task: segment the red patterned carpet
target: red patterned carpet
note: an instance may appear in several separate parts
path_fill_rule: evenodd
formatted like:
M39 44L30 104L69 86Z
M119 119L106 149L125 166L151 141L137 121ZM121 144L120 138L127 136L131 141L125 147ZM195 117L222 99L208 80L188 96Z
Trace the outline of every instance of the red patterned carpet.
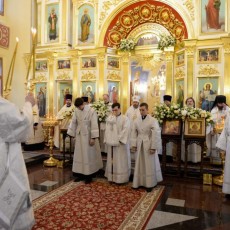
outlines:
M35 212L36 225L32 229L46 230L49 229L56 230L69 229L73 230L78 229L88 229L92 230L103 229L109 230L118 229L125 229L129 230L138 229L144 229L148 221L148 220L161 197L164 190L164 186L157 186L152 192L148 193L143 189L134 190L128 185L120 185L110 184L105 180L100 179L89 184L85 184L81 182L71 182L33 201L33 205Z

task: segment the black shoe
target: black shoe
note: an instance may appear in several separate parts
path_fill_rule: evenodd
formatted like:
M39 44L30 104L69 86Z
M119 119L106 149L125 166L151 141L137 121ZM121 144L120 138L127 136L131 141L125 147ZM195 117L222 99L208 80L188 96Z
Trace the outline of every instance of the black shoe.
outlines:
M88 184L92 182L92 178L86 178L85 180L85 184Z
M78 177L73 181L75 182L79 182L85 180L82 178Z
M146 188L147 193L151 192L152 190L152 188Z

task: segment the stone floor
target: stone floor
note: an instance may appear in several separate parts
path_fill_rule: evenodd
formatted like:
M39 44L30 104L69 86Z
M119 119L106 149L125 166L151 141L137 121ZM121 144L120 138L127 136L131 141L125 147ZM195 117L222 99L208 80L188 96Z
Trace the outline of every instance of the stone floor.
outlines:
M198 177L185 178L183 176L173 176L168 173L164 176L164 180L160 183L166 186L166 191L148 223L147 229L170 230L178 229L195 230L215 230L230 229L230 200L225 198L221 191L221 187L214 185L203 185L203 181ZM27 164L27 168L28 172L33 200L38 197L64 184L73 179L72 173L70 165L64 168L50 167L44 167L42 161L35 164ZM45 155L47 158L47 151Z

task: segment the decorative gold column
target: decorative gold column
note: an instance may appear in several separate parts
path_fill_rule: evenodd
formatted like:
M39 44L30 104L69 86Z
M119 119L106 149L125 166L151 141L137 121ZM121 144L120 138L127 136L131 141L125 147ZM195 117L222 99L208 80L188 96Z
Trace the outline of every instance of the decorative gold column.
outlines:
M102 95L107 92L104 91L104 87L105 71L105 54L100 53L98 57L99 67L99 80L98 84L99 90L99 98L102 98Z
M228 104L229 103L230 103L230 71L230 37L222 37L221 40L223 41L224 55L224 95L226 96Z
M185 40L185 54L187 57L187 89L187 93L186 97L193 97L193 87L194 69L194 62L195 58L194 57L196 46L197 40L193 39L191 40Z
M166 64L166 94L171 95L173 95L173 86L172 88L173 84L173 54L175 54L171 51L167 51L165 52Z
M122 82L120 90L121 93L120 94L122 110L123 113L125 113L129 105L129 98L128 94L129 90L129 59L131 55L130 52L124 52L123 51L121 60L122 75L122 77L123 75L121 83Z
M77 89L78 81L78 67L79 57L76 55L72 55L71 64L72 64L73 72L72 87L73 91L72 95L73 93L73 100L75 100L77 98L78 94L77 90L78 88Z

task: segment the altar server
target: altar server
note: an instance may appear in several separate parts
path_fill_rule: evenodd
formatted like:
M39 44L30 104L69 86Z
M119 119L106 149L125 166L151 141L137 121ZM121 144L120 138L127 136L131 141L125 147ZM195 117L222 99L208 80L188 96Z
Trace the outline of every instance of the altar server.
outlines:
M93 174L103 167L102 160L99 143L99 136L98 119L96 111L89 106L85 106L83 98L77 98L74 103L77 108L74 113L73 117L67 132L70 136L75 137L75 148L74 153L73 166L72 170L79 175L80 179L85 180L85 183L90 183L92 180Z
M21 147L21 142L26 141L30 128L33 124L32 106L35 106L35 99L32 94L27 95L25 104L21 112L14 104L0 97L0 148L1 152L0 157L0 229L20 229L27 230L31 229L34 223L34 216L30 194L30 188L26 169Z
M161 131L157 120L148 114L148 103L140 103L140 109L141 117L137 118L134 124L131 135L131 151L133 152L137 151L137 154L135 166L133 182L133 188L138 188L139 186L143 186L147 188L147 192L151 192L152 188L156 186L158 182L162 181L162 176L159 159L158 157L158 153L161 148Z
M56 119L60 121L60 124L56 126L55 125L54 138L54 143L55 147L60 148L61 151L63 151L63 139L62 135L60 138L60 129L65 129L67 130L71 121L73 112L74 112L75 108L74 104L72 102L72 95L70 94L66 94L65 97L65 104L60 110L57 114ZM70 142L69 138L66 138L65 142L66 150L70 148Z
M107 146L107 162L105 174L109 181L117 183L124 183L128 182L131 170L130 150L129 145L129 132L130 124L129 120L126 116L121 114L121 109L119 103L114 103L112 106L112 114L108 117L106 121L105 136L104 140Z
M226 194L226 198L230 199L230 115L228 114L226 119L224 128L217 142L216 147L223 150L224 151L226 151L225 163L224 168L224 174L223 183L222 192Z

